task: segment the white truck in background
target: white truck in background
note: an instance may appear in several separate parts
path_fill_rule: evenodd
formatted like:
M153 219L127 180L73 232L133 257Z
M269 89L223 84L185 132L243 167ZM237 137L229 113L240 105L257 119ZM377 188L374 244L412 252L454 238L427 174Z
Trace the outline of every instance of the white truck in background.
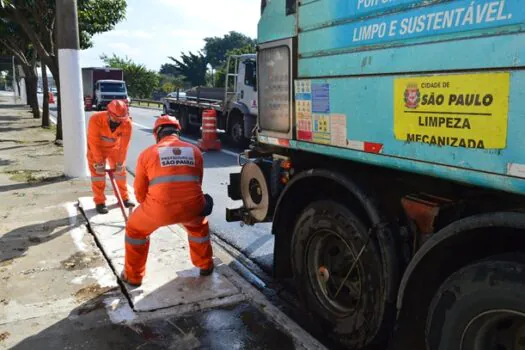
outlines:
M107 104L113 100L126 100L129 104L129 99L126 84L124 80L122 69L116 68L96 68L90 67L88 68L82 68L82 76L84 96L84 103L86 108L90 110L92 106L95 110L101 110L107 106Z
M225 78L225 88L211 88L199 87L186 91L184 99L179 96L163 98L163 112L177 117L181 124L183 133L188 133L199 130L202 124L202 111L206 109L213 109L217 111L217 128L227 134L234 144L241 147L247 144L251 137L254 128L256 124L257 110L256 65L256 54L231 55L228 60Z

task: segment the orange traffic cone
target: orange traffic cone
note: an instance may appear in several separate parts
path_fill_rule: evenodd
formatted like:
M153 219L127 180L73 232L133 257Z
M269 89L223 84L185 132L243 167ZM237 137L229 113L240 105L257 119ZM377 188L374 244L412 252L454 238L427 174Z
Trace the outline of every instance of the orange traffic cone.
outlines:
M217 114L216 110L212 109L207 109L202 112L202 138L200 139L198 144L200 149L205 151L214 150L221 150L221 143L217 135Z
M93 106L93 101L91 97L92 96L88 96L84 98L84 106L85 110L90 111L92 110Z
M49 103L51 104L55 104L56 103L55 100L54 96L52 92L48 92L49 99Z

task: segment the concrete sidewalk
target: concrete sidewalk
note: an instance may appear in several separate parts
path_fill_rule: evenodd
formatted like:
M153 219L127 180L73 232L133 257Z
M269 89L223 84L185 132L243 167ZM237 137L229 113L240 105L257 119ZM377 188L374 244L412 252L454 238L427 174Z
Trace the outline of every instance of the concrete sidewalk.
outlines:
M71 180L62 176L62 149L53 144L54 132L41 129L39 120L34 120L26 107L3 105L0 98L0 239L0 348L25 349L145 349L323 349L321 345L265 299L263 295L218 259L216 273L203 279L189 262L185 232L178 227L163 228L153 235L147 277L142 288L129 289L116 278L122 267L124 223L119 209L113 205L110 214L105 216L96 215L90 197L90 186L88 180ZM79 197L83 212L78 210Z

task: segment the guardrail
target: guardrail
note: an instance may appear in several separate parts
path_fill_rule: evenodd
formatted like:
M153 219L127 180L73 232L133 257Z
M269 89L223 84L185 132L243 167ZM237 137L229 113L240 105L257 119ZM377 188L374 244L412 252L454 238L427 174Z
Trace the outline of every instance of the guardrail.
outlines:
M131 105L145 106L149 107L152 105L153 105L159 108L162 108L163 104L163 102L161 101L152 100L142 99L131 99Z

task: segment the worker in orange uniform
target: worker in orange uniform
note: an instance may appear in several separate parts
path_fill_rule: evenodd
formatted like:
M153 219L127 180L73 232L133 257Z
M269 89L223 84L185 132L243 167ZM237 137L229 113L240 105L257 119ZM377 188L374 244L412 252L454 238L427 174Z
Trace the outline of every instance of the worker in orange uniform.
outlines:
M167 115L163 115L156 120L153 131L157 144L148 148L141 153L137 163L134 186L136 198L140 205L130 216L126 225L125 248L125 266L121 277L123 281L133 286L140 286L145 275L145 270L150 242L148 237L159 227L176 224L182 224L188 232L188 236L191 260L194 265L199 268L201 276L209 276L213 271L212 248L210 240L208 222L206 218L211 212L213 207L213 199L208 195L204 195L202 191L203 169L203 159L202 154L198 148L191 144L181 141L178 136L181 128L178 120Z
M109 167L115 170L114 174L124 205L128 208L136 206L129 198L127 187L125 163L128 147L132 132L132 124L129 117L129 113L127 105L124 101L118 100L112 100L107 107L107 111L94 113L90 118L88 128L88 146L87 157L91 174L92 188L97 212L101 214L107 214L108 210L105 203L106 199L104 192L105 190L105 177L106 162L109 163Z

